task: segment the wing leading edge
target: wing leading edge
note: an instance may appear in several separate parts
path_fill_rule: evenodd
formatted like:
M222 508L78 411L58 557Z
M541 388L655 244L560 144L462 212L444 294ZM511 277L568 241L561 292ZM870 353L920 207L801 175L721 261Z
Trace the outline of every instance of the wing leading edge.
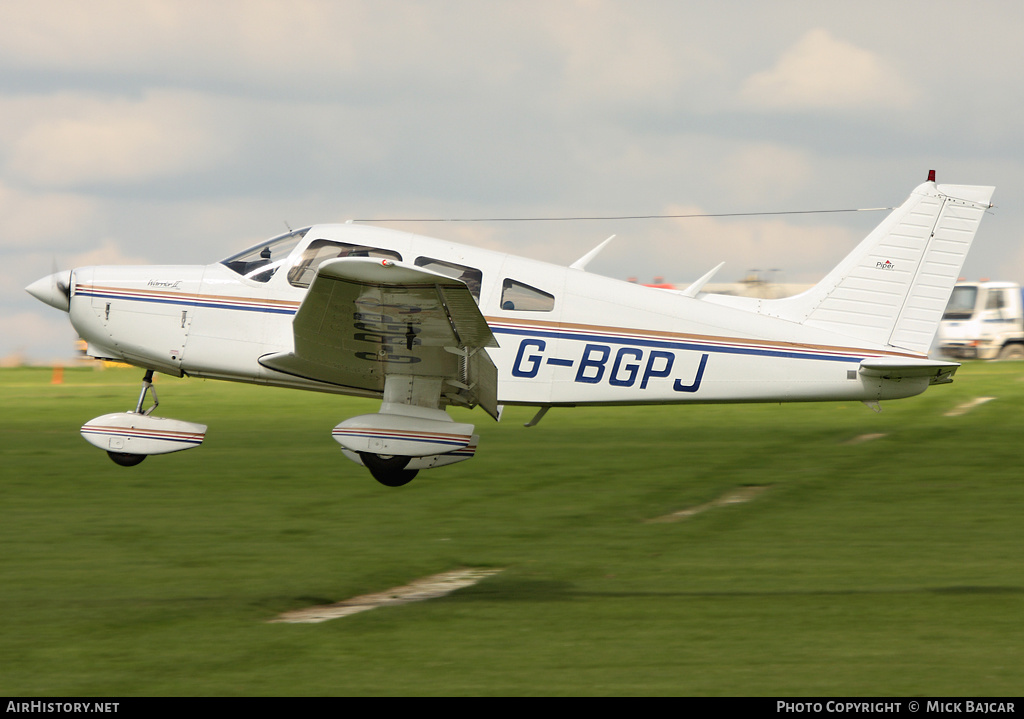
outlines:
M294 352L263 355L259 364L279 372L362 391L394 401L392 390L385 396L387 378L408 377L407 386L439 388L436 398L418 396L407 401L411 404L440 407L445 404L484 408L492 417L497 417L497 370L484 348L499 346L466 285L459 280L405 263L369 258L343 258L322 263L293 321Z

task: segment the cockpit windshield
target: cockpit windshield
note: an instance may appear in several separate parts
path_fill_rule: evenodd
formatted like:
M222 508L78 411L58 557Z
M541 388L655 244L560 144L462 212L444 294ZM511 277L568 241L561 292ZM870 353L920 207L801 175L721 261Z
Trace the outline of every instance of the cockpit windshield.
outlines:
M306 227L271 239L258 244L226 259L220 263L224 265L247 279L258 282L267 282L282 265L295 247L311 228Z

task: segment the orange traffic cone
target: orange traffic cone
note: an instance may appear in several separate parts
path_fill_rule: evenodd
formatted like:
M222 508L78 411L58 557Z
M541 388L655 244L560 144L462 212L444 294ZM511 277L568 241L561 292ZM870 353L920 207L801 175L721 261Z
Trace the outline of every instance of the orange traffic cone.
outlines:
M63 380L64 368L61 366L56 366L53 368L53 372L51 380L51 384L56 385L62 384Z

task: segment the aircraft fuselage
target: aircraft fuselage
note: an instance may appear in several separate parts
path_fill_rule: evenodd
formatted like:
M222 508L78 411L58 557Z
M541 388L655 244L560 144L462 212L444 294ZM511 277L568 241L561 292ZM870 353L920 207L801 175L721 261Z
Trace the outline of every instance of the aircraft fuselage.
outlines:
M462 278L478 296L478 305L500 346L487 350L498 370L499 404L564 405L755 401L874 400L913 396L928 387L928 377L907 377L895 382L856 371L866 357L922 357L810 326L758 311L757 300L721 302L710 296L689 297L530 259L382 228L348 224L312 226L298 240L266 260L225 262L202 266L95 266L72 271L69 317L93 356L116 359L166 373L377 397L381 394L301 378L263 367L260 357L293 350L293 322L318 263L340 246L355 248L353 254L387 257ZM353 309L360 340L376 343L392 363L400 361L414 315L399 305ZM354 352L351 362L379 362L372 352Z

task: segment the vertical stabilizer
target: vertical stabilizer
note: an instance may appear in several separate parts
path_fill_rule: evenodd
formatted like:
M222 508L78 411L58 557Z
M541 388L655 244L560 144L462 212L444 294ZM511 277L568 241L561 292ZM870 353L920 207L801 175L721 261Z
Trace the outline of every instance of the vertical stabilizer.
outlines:
M797 296L766 302L764 308L767 313L819 328L837 332L865 342L926 354L985 210L989 208L994 186L936 185L931 179L915 189L904 203L896 209L831 272L813 288Z

